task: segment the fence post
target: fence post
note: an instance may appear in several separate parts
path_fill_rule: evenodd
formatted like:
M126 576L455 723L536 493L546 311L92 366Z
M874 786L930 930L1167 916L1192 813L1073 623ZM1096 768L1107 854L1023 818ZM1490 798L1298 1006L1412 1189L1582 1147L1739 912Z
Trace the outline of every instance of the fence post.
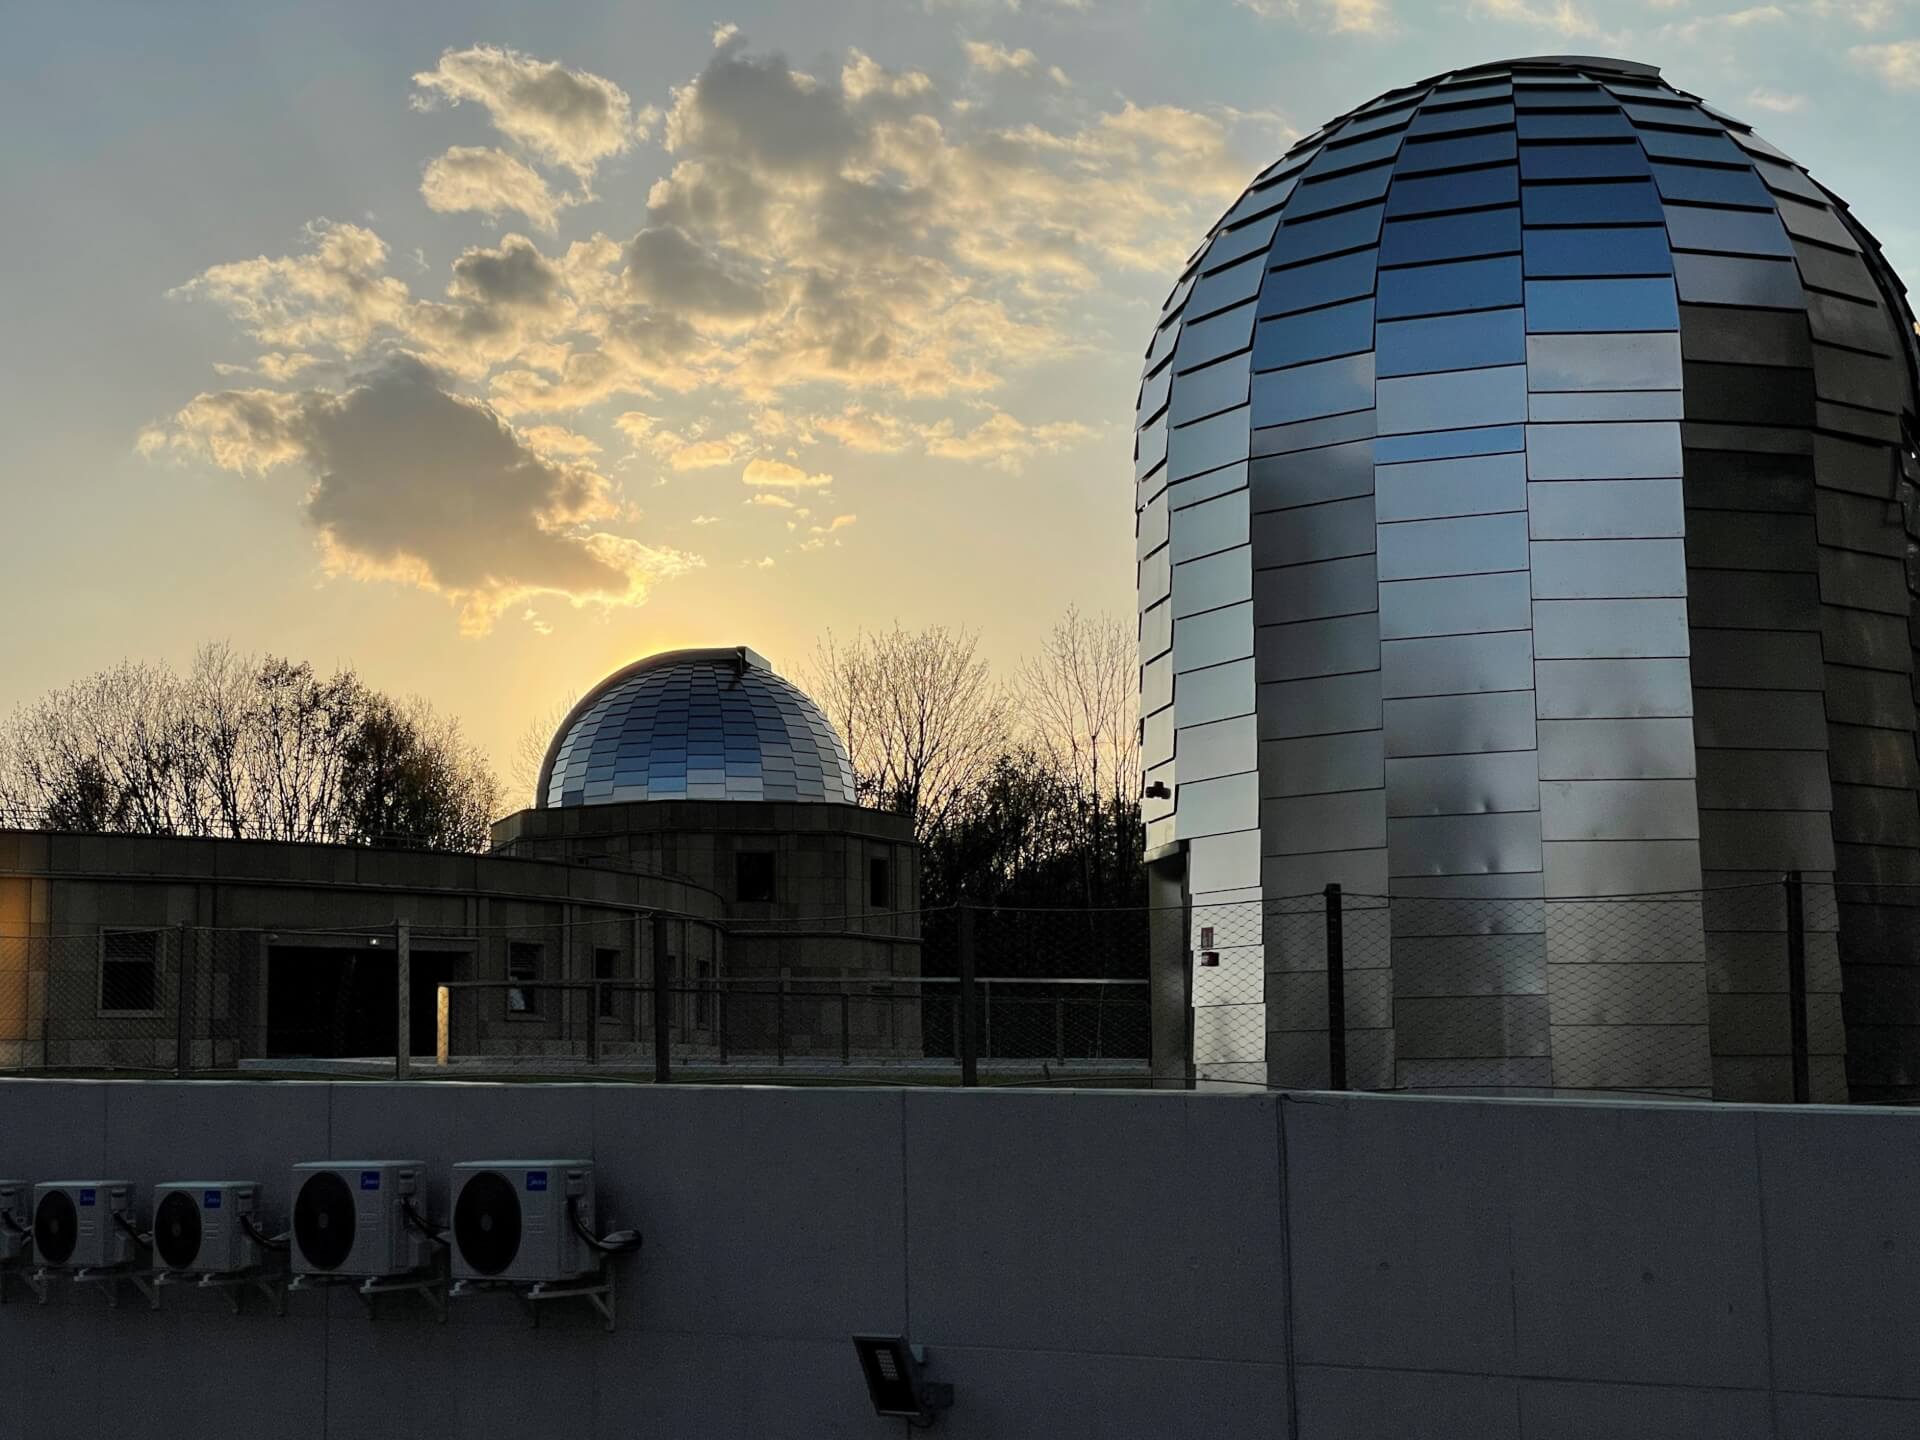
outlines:
M1785 878L1788 974L1788 992L1793 1103L1804 1104L1810 1101L1810 1079L1805 941L1804 886L1801 872L1794 871Z
M657 915L653 917L653 996L653 1041L655 1056L654 1079L657 1084L671 1083L671 1025L669 969L667 950L668 923L665 917Z
M784 1066L786 1052L785 1035L787 972L784 966L776 982L776 1065Z
M436 987L436 1065L443 1068L449 1063L450 1041L450 1007L451 991L449 985L441 984Z
M843 980L841 987L840 1000L840 1020L841 1062L844 1066L850 1063L850 997Z
M587 1061L590 1066L596 1066L600 1063L602 997L605 992L605 982L596 974L591 979L591 988L589 992L587 1054Z
M397 987L396 1079L403 1080L410 1078L411 1045L410 922L404 918L395 922L395 943Z
M177 1078L186 1078L192 1067L192 987L193 981L189 947L190 928L186 922L178 922L175 927L176 947L176 1042L175 1073Z
M1327 1023L1330 1091L1347 1090L1347 1047L1344 960L1343 905L1341 885L1333 882L1325 887L1326 960L1327 966Z
M959 984L957 1049L959 1053L962 1086L971 1087L978 1085L978 1037L976 1027L976 966L973 907L963 900L959 906L957 955Z

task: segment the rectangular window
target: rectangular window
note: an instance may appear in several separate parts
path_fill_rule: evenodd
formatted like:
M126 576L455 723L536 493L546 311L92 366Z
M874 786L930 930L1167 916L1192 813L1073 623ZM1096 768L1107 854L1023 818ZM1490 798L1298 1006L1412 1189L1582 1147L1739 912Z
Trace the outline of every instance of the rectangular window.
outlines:
M736 900L746 902L770 902L774 899L775 881L774 855L770 852L755 852L741 851L735 855Z
M892 886L889 860L884 857L876 857L869 860L869 904L874 909L891 909L893 903Z
M151 1013L160 1009L161 932L150 931L108 931L102 933L100 1008L102 1012L131 1013Z
M601 981L610 981L616 978L621 954L617 948L603 948L594 949L594 979ZM600 1018L615 1018L615 1007L616 991L610 986L603 985L599 988L597 1013Z
M507 1009L509 1014L537 1015L539 1011L538 992L535 987L539 977L544 947L538 943L514 941L509 944L507 979L511 982L507 994Z

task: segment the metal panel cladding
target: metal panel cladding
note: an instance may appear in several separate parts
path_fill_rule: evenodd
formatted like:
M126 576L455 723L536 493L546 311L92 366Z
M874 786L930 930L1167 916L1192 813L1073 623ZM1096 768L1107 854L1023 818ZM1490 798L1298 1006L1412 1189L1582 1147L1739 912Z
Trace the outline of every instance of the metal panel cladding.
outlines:
M1173 287L1149 346L1139 395L1136 476L1143 731L1149 849L1184 846L1194 929L1194 1058L1206 1078L1311 1086L1328 1075L1323 887L1345 892L1347 1074L1360 1087L1659 1091L1783 1099L1787 1018L1779 904L1756 904L1754 885L1797 870L1807 881L1814 1098L1920 1096L1920 911L1889 887L1920 884L1910 550L1920 484L1913 316L1876 243L1841 202L1748 128L1629 61L1545 56L1454 72L1381 96L1302 140L1226 213Z
M676 651L644 659L606 679L578 704L560 728L548 752L536 792L543 808L651 800L703 800L855 802L854 779L845 744L817 705L749 649Z

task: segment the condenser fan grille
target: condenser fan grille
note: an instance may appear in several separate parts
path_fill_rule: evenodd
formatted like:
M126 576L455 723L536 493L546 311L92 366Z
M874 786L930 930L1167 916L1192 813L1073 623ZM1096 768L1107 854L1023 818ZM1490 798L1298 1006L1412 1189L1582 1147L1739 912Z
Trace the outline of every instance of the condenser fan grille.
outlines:
M338 1173L322 1172L311 1175L302 1185L294 1204L294 1233L302 1255L317 1270L333 1270L344 1264L353 1248L356 1226L354 1194Z
M41 1199L35 1211L34 1230L35 1253L47 1264L58 1265L66 1263L73 1254L77 1239L77 1213L72 1198L62 1190L49 1190Z
M487 1171L471 1177L462 1189L455 1207L454 1228L456 1242L466 1262L481 1275L499 1275L513 1263L521 1241L521 1211L515 1188L507 1178L497 1172Z
M155 1216L154 1233L154 1246L162 1263L169 1269L187 1269L198 1257L202 1235L199 1208L187 1194L175 1190L162 1201Z

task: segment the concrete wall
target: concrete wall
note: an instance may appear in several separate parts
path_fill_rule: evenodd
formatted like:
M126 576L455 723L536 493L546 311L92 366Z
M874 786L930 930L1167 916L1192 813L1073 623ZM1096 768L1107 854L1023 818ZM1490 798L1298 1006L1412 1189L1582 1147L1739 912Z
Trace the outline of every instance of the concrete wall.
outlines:
M560 1314L534 1332L505 1296L461 1302L446 1327L404 1310L370 1324L349 1296L296 1295L287 1318L233 1317L207 1298L172 1293L165 1313L108 1308L91 1292L0 1308L0 1438L132 1433L246 1440L259 1435L861 1437L904 1433L869 1413L848 1338L855 1331L907 1329L959 1394L937 1432L956 1437L1573 1440L1577 1437L1895 1437L1920 1431L1920 1248L1913 1219L1920 1169L1914 1117L1899 1112L1398 1097L348 1084L168 1084L0 1081L0 1172L34 1179L110 1172L139 1180L258 1175L282 1212L289 1160L408 1153L432 1164L505 1153L594 1155L608 1222L642 1226L648 1245L623 1273L623 1325L615 1336Z

